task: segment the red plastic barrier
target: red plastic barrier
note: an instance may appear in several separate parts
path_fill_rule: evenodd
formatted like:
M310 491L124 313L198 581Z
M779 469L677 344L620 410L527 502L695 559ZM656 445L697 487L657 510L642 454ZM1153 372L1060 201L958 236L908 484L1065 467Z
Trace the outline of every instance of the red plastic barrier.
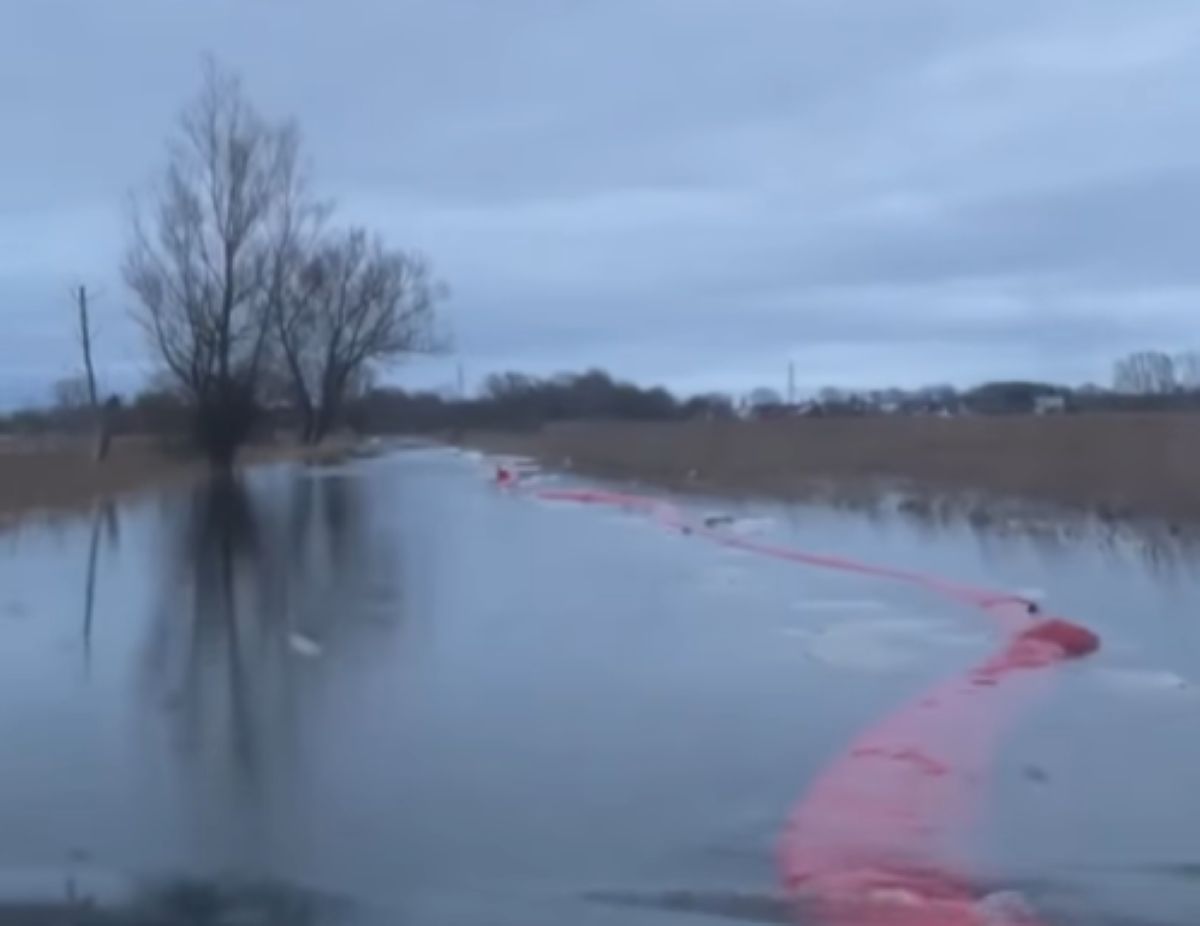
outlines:
M987 794L989 772L1004 732L1054 683L1054 667L1094 649L1099 642L1091 632L1056 617L1036 623L1017 635L983 663L932 688L861 734L824 772L794 808L780 843L779 862L786 890L829 926L1033 926L1039 921L1015 912L1004 920L984 912L968 878L969 838ZM1024 617L1019 613L1002 615L1006 622Z
M722 545L781 560L911 584L975 608L992 618L1007 637L998 651L982 663L938 685L874 724L826 768L791 812L778 851L784 889L825 926L1043 926L1023 909L986 910L968 878L969 838L986 796L987 775L1004 732L1052 685L1058 666L1097 650L1100 639L1088 629L1061 618L1039 616L1037 606L1025 598L935 577L752 540L689 521L675 506L654 498L599 490L558 489L534 493L544 500L606 505L650 515L668 527L704 537Z

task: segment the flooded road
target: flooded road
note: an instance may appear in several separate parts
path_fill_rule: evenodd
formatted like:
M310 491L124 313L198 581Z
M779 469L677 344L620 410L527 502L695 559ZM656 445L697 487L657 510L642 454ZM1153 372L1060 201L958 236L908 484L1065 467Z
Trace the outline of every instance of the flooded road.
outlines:
M495 489L480 461L445 451L408 451L336 468L269 467L239 484L147 495L74 518L29 523L0 535L0 884L100 879L113 872L203 878L230 872L388 911L380 921L443 924L684 924L706 920L789 921L779 896L774 849L790 807L855 733L904 700L987 654L996 631L979 615L913 587L777 562L673 532L632 513L553 503ZM713 511L734 515L731 531L1040 596L1103 637L1102 652L1071 666L1003 742L969 851L980 896L1017 891L1048 926L1195 924L1200 915L1200 581L1184 554L1165 569L1126 547L1040 544L808 506L734 505L696 499L679 502L701 519Z

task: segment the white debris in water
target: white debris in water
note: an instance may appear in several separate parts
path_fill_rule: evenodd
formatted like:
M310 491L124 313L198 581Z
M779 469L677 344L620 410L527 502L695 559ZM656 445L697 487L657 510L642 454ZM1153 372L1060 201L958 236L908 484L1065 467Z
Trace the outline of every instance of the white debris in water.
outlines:
M498 466L502 466L522 474L540 471L540 466L536 460L529 457L514 455L494 455L489 458L491 463Z
M774 527L776 523L773 519L765 517L744 517L723 512L712 512L703 516L702 523L706 528L715 529L727 529L732 533L739 535L750 535L761 534L768 531Z
M297 632L294 632L288 635L288 643L293 652L301 656L308 658L314 658L322 654L322 648L319 643L311 638Z
M1037 587L1029 587L1027 588L1019 588L1015 590L1014 594L1028 601L1037 602L1042 602L1047 598L1045 590Z

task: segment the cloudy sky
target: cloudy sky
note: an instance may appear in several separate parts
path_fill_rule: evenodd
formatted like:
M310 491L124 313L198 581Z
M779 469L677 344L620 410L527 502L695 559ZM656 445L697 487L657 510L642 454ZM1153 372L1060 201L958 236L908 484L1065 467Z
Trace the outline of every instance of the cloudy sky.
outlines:
M155 367L128 315L133 301L118 277L127 195L154 175L178 107L194 92L205 52L240 72L262 110L300 120L318 186L340 202L343 219L377 226L394 242L427 253L454 292L445 308L458 353L397 371L401 382L449 384L460 361L470 383L497 369L543 372L592 366L686 390L781 385L790 359L802 386L963 383L1002 376L1106 381L1115 355L1139 347L1200 345L1200 4L1190 0L201 0L0 0L0 324L0 402L38 398L74 365L68 288L81 280L99 291L100 359L108 383L126 389Z

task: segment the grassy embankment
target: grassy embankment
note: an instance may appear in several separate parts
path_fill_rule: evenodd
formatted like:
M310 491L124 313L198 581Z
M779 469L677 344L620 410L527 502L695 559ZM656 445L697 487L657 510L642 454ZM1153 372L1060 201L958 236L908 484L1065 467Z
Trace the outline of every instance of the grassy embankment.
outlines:
M994 498L1045 502L1096 513L1105 518L1148 517L1200 524L1200 417L1182 414L1097 414L1093 415L937 418L887 417L782 420L757 422L603 423L559 424L531 433L483 433L468 435L464 442L485 450L531 456L549 467L565 467L590 475L728 493L804 499L827 489L858 491L896 484L917 493L985 493Z
M558 424L533 432L469 433L462 442L489 451L532 456L551 468L567 468L588 475L721 493L792 498L869 495L882 486L902 486L917 504L922 497L985 494L988 498L1047 502L1112 518L1149 517L1200 526L1200 417L1182 414L1098 414L1060 417L888 418L803 419L758 422L602 423ZM0 440L0 522L30 511L72 509L102 498L150 487L192 482L208 472L202 462L165 454L149 439L132 437L115 440L109 460L94 465L88 441L60 439ZM340 459L355 449L348 438L314 449L283 443L253 447L242 456L245 464L286 459ZM986 516L988 507L971 509Z
M167 453L152 439L137 437L115 438L108 458L102 464L93 462L91 440L56 437L38 438L0 439L0 525L17 517L34 512L67 511L87 505L96 500L153 487L188 484L207 475L208 468L201 460ZM291 459L321 462L341 459L354 449L348 440L335 440L316 448L289 443L254 445L242 454L242 465Z

